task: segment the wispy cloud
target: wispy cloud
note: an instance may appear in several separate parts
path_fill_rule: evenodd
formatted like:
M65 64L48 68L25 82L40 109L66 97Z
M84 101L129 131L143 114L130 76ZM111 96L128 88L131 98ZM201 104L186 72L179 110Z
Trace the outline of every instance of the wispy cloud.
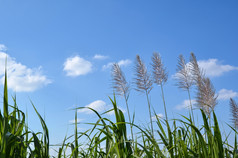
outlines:
M199 66L203 69L204 69L205 72L208 77L218 77L222 75L227 72L234 70L238 70L238 67L233 66L229 65L224 65L219 61L217 60L219 59L210 59L206 60L202 60L198 61Z
M91 62L84 59L79 56L76 55L76 56L68 58L66 60L64 63L64 69L63 69L66 73L67 76L76 77L76 76L85 75L92 71L92 64Z
M126 60L121 60L117 62L119 66L124 66L125 67L132 63L132 61L128 59L124 59ZM112 67L113 63L114 63L116 62L111 62L105 65L103 65L102 69L104 70L108 69Z
M77 111L80 113L85 113L89 114L93 113L93 111L87 108L89 108L91 108L95 110L100 113L106 110L107 106L108 107L104 101L100 100L97 100L85 106L86 108L80 109ZM109 110L108 108L107 110Z
M221 89L218 93L218 98L216 99L221 100L230 100L228 99L233 98L238 97L238 92L234 92L233 90Z
M128 59L124 60L120 60L118 63L119 66L127 66L132 63L132 61Z
M113 64L113 62L111 62L105 65L103 65L102 70L105 70L111 68Z
M4 52L8 49L7 48L5 45L1 44L0 45L0 51Z
M103 60L108 58L108 56L100 55L101 54L96 54L96 56L95 54L93 58L99 60Z
M157 114L151 118L153 119L151 120L156 121L158 117L159 120L160 119L164 118L164 115L161 113Z
M82 122L84 119L81 119L77 118L76 122L77 120L77 124L78 123ZM75 118L74 120L71 120L68 122L72 124L75 123Z
M17 92L31 92L36 90L52 82L52 81L48 79L45 75L42 75L41 68L42 67L32 69L18 62L13 58L4 52L2 51L6 51L7 48L3 45L0 45L0 75L1 83L2 85L4 81L5 65L5 61L7 57L7 63L8 83L8 88L9 88Z
M87 108L91 108L95 110L99 113L105 112L111 109L113 109L112 105L107 105L104 101L100 100L95 100L97 101L94 101L91 103L85 106L85 108L79 109L78 112L81 113L82 113L90 114L95 113L91 110ZM124 108L120 107L117 107L124 113L127 111ZM114 115L114 111L109 111L111 112L105 113L108 115Z
M186 109L190 109L190 100L184 100L183 102L175 107L175 109L179 110ZM194 105L195 105L196 101L195 100L191 100L191 104Z

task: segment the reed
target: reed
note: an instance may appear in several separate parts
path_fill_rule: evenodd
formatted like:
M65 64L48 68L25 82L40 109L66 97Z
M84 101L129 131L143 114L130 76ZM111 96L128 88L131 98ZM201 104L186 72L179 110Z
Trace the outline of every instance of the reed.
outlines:
M191 56L190 61L192 65L192 70L194 78L196 85L197 90L196 95L196 100L197 104L207 115L210 118L211 113L214 109L217 104L217 97L218 97L215 91L215 89L212 83L208 77L206 77L204 72L199 66L197 62L196 56L192 53L191 52Z
M165 113L166 119L167 121L168 119L167 113L165 100L163 86L167 81L168 77L168 74L165 67L164 66L162 62L160 54L156 53L153 53L152 59L153 75L154 83L160 86L161 88L162 98L164 106Z
M129 96L129 85L125 78L124 74L121 69L119 65L116 63L114 63L112 69L113 88L115 93L123 97L125 101L127 109L128 116L131 130L132 141L134 141L133 132L133 125L132 127L133 121L131 119L130 114L128 102Z
M230 108L232 116L232 121L234 125L234 129L235 127L237 130L238 126L238 106L236 102L231 98L230 99Z
M194 122L194 120L193 107L191 99L191 88L195 83L194 84L194 79L192 74L192 70L191 63L187 63L183 56L184 55L179 55L178 60L177 68L176 70L177 72L175 78L177 81L176 87L177 86L181 89L187 91L189 99L190 105L190 112L192 116Z
M147 69L145 65L142 61L139 55L136 56L135 76L135 83L137 87L136 90L138 91L146 94L147 103L149 111L150 121L151 126L152 134L154 133L152 121L151 104L149 98L149 94L153 87L152 86L153 82L150 75L147 71Z

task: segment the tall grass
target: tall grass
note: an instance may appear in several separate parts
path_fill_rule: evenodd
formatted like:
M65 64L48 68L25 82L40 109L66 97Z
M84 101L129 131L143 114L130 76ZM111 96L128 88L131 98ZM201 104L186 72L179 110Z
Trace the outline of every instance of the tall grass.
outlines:
M160 86L161 88L162 98L164 106L165 116L166 120L168 121L167 111L166 109L165 98L164 94L163 85L167 82L168 76L168 74L163 64L162 63L161 57L160 54L156 53L153 53L152 60L153 71L153 75L154 83Z
M179 62L180 67L177 72L181 74L179 82L180 87L188 91L190 99L190 89L193 81L197 87L197 100L201 101L199 105L202 119L202 123L195 122L192 115L180 117L183 119L162 119L157 117L153 124L151 118L152 113L149 109L151 128L146 128L134 123L130 118L128 123L123 113L119 108L115 95L109 99L114 107L103 113L99 113L95 110L89 107L79 107L75 108L75 115L74 132L71 136L66 136L60 145L56 146L50 145L49 132L46 124L44 120L36 109L33 103L31 102L34 109L41 123L42 128L42 132L36 132L29 130L25 114L17 106L16 97L12 97L14 105L10 105L8 101L7 78L7 71L5 77L3 101L3 113L0 111L0 158L44 158L53 157L49 151L50 147L58 148L57 153L55 157L85 158L138 158L142 157L146 158L161 157L181 158L186 157L208 157L221 158L225 157L229 158L234 157L238 157L237 130L237 103L231 98L230 105L233 118L232 121L233 125L229 125L231 130L235 136L234 144L230 144L227 136L222 135L220 128L214 109L216 98L211 82L205 77L197 64L194 54L192 54L193 66L193 70L184 73L185 61L180 55ZM87 123L90 128L85 131L78 130L77 113L77 109L87 108L92 111L97 117L97 121ZM137 63L138 72L138 87L140 91L147 92L147 100L148 94L152 89L152 82L144 64L140 65L142 63ZM117 82L118 92L122 92L125 99L128 110L128 118L130 115L129 110L129 106L127 102L128 96L126 92L127 88L126 83L122 76L122 72L120 72L121 78L117 78L117 81L124 82L121 87ZM105 115L113 110L116 121L109 120ZM133 135L132 139L128 139L128 133L127 124L129 126ZM192 72L194 79L190 81L191 77L187 78L185 76ZM201 92L200 86L207 89ZM148 108L151 108L151 106L148 99ZM141 62L141 59L137 57L137 62ZM203 96L209 92L208 98ZM133 134L132 128L137 132ZM117 70L121 69L116 65Z
M183 55L179 55L178 59L177 70L176 77L177 83L176 85L181 89L187 91L190 104L190 112L192 116L194 122L193 107L191 99L191 88L195 83L192 71L192 67L193 68L191 64L193 62L187 63L186 64L186 60L185 60Z
M150 121L152 134L154 133L152 121L151 102L150 104L149 94L151 91L153 87L152 86L153 82L149 73L148 72L144 62L141 59L139 55L136 56L135 74L135 81L136 87L135 89L139 92L144 93L146 95L147 103L149 111Z
M0 158L15 158L28 157L43 158L41 157L48 158L49 156L49 138L48 129L44 121L38 112L32 102L32 105L40 120L43 128L43 133L39 132L35 133L35 132L29 130L28 126L27 126L25 113L18 109L16 101L16 97L12 97L14 105L10 105L8 101L7 77L7 73L5 70L5 76L3 102L3 113L4 114L0 113Z

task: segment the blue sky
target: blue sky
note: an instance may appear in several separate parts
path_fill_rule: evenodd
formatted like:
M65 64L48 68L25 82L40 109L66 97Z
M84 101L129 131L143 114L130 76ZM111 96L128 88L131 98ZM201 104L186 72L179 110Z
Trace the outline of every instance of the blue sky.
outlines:
M219 103L215 110L219 119L224 125L230 122L231 117L228 97L234 97L238 102L238 87L237 83L238 71L237 59L238 55L238 19L238 2L234 0L228 1L190 1L186 0L174 1L126 1L122 0L118 1L113 0L95 1L72 0L68 1L58 0L48 1L44 0L38 1L26 0L20 1L0 0L0 74L2 79L4 68L4 58L8 55L9 87L11 95L17 94L17 99L19 107L28 113L29 124L34 131L41 129L38 119L32 108L29 100L33 101L36 107L45 118L50 131L52 144L62 142L68 129L68 134L73 132L69 122L74 118L74 111L68 110L73 107L90 105L95 106L102 111L111 107L108 95L112 97L110 63L119 62L128 80L131 84L131 93L129 102L131 111L136 111L136 121L146 125L149 120L145 97L133 90L134 66L136 54L139 54L150 70L150 60L153 52L159 52L169 73L169 79L165 87L165 95L170 119L180 114L186 115L188 111L183 108L183 103L187 98L186 93L176 87L172 76L176 73L177 56L182 53L188 61L190 52L194 52L203 68L211 79L219 96ZM159 87L154 86L151 95L151 102L157 113L163 113L163 106ZM77 119L87 122L96 118L87 111L79 111ZM125 110L126 108L122 99L118 98L120 107ZM88 127L81 124L80 128L84 130ZM107 116L113 118L113 115Z

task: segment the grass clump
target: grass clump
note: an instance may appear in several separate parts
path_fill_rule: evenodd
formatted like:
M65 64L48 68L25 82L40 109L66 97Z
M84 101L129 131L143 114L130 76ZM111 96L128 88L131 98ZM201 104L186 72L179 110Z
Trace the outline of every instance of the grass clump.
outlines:
M42 157L46 158L50 157L49 154L49 138L48 129L44 121L38 112L33 104L32 105L40 120L43 128L43 133L39 132L35 133L35 132L29 130L26 120L26 116L25 113L18 109L16 101L16 97L12 98L15 105L10 105L8 101L7 77L7 72L5 71L4 93L3 98L3 112L4 113L0 112L0 158L27 158L25 157L33 158L42 158Z

